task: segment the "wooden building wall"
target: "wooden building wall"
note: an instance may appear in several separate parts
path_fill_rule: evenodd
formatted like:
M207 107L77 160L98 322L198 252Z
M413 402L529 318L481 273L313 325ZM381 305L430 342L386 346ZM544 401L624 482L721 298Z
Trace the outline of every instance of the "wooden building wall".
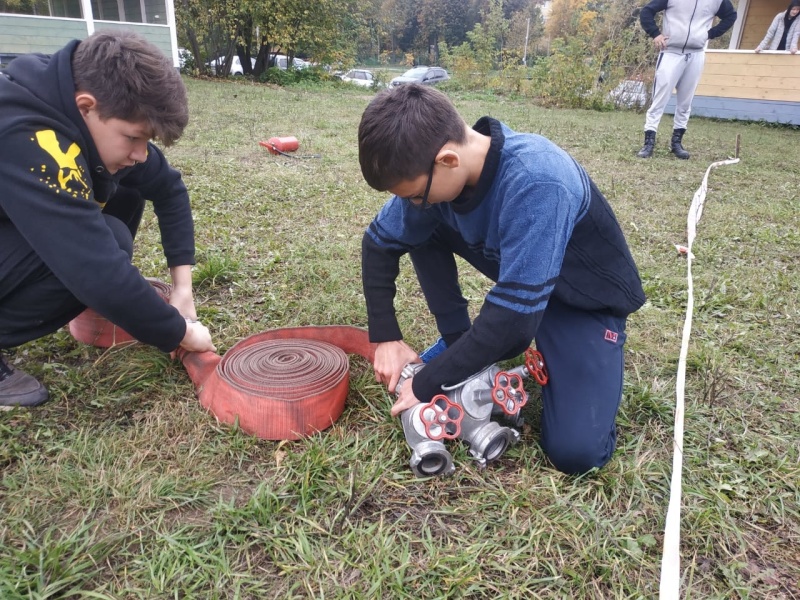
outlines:
M794 55L774 52L757 54L749 50L733 51L720 51L708 50L706 54L705 68L696 95L731 97L759 100L793 101L800 102L800 53Z
M51 54L73 39L82 39L88 36L87 24L84 20L18 15L0 14L0 63L4 62L3 57L36 52ZM172 57L172 47L169 27L165 25L155 25L138 23L105 21L94 21L95 30L111 29L116 30L122 29L135 31L160 48L168 57Z
M736 119L800 125L800 53L793 55L783 52L770 52L757 54L750 50L709 50L706 54L705 68L692 105L692 115L728 119ZM668 104L666 112L674 114L675 100L674 95Z

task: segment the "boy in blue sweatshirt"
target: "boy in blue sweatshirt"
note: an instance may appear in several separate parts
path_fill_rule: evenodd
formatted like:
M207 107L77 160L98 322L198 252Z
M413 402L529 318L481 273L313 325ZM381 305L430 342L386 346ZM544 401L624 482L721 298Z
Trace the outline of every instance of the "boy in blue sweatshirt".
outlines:
M371 342L377 342L374 364L375 378L394 392L403 366L421 359L404 341L393 309L400 256L408 253L442 338L437 347L445 349L403 386L390 412L394 416L438 394L442 387L457 384L495 362L520 355L534 339L549 371L549 383L543 387L541 446L557 469L575 475L606 464L616 447L615 419L622 393L626 320L645 300L638 272L612 209L582 167L563 150L542 136L518 133L492 118L483 117L470 129L444 94L424 85L408 84L380 92L364 111L359 129L359 159L364 178L371 187L393 194L366 230L362 245L362 274ZM455 254L495 282L473 322L459 286Z
M179 138L188 121L187 95L180 76L160 49L133 33L124 32L98 32L81 41L75 40L51 56L28 55L15 59L0 75L0 180L4 181L0 202L0 350L12 348L56 331L89 306L142 342L170 352L180 346L191 351L214 350L208 329L198 322L192 291L191 266L194 262L194 232L188 194L179 173L170 167L161 151L149 141L157 137L166 146ZM131 263L133 242L147 199L153 202L173 286L168 305ZM47 400L47 389L33 377L11 366L0 355L0 407L35 406Z

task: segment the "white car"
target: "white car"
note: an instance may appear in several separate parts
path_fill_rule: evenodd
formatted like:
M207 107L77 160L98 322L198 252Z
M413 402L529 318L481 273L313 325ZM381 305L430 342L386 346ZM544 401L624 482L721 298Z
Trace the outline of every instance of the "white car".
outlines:
M288 64L288 58L286 55L276 54L271 62L273 66L286 71ZM299 70L309 68L310 63L298 57L294 57L292 62L293 68Z
M244 75L244 70L238 55L233 55L231 64L230 75ZM220 59L216 59L207 63L212 73L217 74L217 66L224 64L224 61ZM256 59L251 56L251 69L255 68Z
M370 71L365 69L352 69L340 77L342 81L354 84L363 87L373 87L375 84L374 74Z
M189 64L193 65L194 61L194 57L191 51L187 49L178 47L178 52L179 68L182 69L186 68L188 63Z

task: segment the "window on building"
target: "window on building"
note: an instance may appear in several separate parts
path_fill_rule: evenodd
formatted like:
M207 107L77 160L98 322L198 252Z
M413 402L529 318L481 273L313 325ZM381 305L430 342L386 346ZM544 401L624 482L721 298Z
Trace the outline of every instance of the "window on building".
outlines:
M22 15L74 18L83 18L81 8L80 0L0 0L0 13L6 13Z
M129 22L167 25L165 0L91 0L91 4L94 20L102 21ZM0 0L0 13L83 19L80 0Z

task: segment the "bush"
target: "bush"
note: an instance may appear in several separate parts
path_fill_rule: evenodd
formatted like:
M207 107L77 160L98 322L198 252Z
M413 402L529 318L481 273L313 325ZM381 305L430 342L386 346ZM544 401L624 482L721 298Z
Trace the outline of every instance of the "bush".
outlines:
M539 99L546 105L575 108L599 108L603 106L602 91L597 88L601 69L596 65L582 40L574 39L567 43L560 40L554 41L552 55L538 61L533 69L533 78Z
M301 83L316 83L321 81L327 77L320 68L294 69L289 69L285 70L275 67L271 67L262 73L257 79L261 83L270 83L281 86L286 86Z

